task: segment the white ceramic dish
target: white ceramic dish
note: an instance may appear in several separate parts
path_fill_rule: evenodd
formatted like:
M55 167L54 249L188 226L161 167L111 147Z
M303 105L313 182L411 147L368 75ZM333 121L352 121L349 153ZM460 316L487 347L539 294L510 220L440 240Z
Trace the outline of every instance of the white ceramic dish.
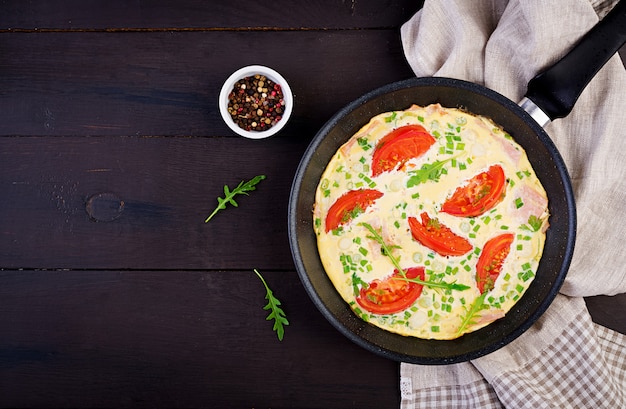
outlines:
M220 92L218 105L222 117L226 124L236 133L241 136L252 139L259 139L266 138L275 134L281 130L287 123L293 110L293 94L286 80L277 72L269 67L258 65L250 65L242 68L234 72L224 83ZM263 131L248 131L242 128L234 122L228 111L228 97L234 86L237 81L243 78L256 75L257 73L265 76L272 81L280 85L283 95L285 106L281 119L273 126Z

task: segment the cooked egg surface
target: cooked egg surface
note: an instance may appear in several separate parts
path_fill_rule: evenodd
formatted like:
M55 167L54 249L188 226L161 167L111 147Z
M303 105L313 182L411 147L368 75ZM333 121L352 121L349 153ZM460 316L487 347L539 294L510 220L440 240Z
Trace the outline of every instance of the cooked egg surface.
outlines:
M549 215L547 195L522 148L498 126L488 119L436 104L425 107L413 106L406 110L383 113L373 118L341 147L331 159L320 180L316 192L313 220L320 257L327 274L339 293L359 317L376 326L395 333L427 339L453 339L483 327L505 315L522 296L534 278L543 250ZM443 204L478 175L483 174L496 164L504 171L504 189L494 206L477 216L455 215L442 211ZM424 153L408 158L391 153L386 159L397 160L396 167L374 174L372 158L382 139L393 131L408 125L421 125L434 140ZM424 214L470 244L470 250L461 255L443 255L414 238L409 223L410 218L419 219ZM497 278L486 286L482 295L477 282L477 265L487 241L504 234L511 234L513 239L503 260L491 260L485 270L501 268ZM384 282L397 284L408 270L417 267L424 267L424 274L421 286L419 297L407 304L404 294L387 294ZM345 193L354 191L377 191L381 194L355 206L333 206ZM327 231L327 220L331 208L338 225ZM363 298L376 305L373 309L363 307ZM384 312L389 303L402 310ZM412 151L400 143L393 149ZM477 192L474 201L483 197Z

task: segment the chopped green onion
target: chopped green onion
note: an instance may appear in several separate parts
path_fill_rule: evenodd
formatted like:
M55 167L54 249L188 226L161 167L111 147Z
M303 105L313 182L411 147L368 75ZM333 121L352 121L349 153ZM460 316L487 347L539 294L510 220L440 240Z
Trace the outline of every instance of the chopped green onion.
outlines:
M389 123L395 120L397 115L397 113L395 112L391 112L393 113L389 116L385 118L385 122L388 123Z
M369 144L367 140L368 139L361 137L363 138L357 138L358 145L364 150L366 150L366 151L372 148L372 145Z

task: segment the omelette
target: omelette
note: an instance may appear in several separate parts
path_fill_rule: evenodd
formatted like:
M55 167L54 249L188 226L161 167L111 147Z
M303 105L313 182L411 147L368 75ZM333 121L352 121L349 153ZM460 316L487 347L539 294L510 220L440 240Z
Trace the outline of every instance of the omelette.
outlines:
M509 135L489 119L456 109L433 104L425 107L414 105L405 110L382 113L373 118L336 151L324 171L316 190L313 220L319 254L326 273L343 299L360 318L387 331L425 339L453 339L481 328L503 317L523 295L535 277L544 246L549 214L547 196L522 147Z

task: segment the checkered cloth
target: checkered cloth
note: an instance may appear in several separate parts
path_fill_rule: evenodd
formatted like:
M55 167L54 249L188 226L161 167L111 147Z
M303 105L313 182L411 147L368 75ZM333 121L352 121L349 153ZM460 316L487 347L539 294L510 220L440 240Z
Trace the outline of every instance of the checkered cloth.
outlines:
M515 341L522 344L510 347L474 361L445 367L425 367L403 364L401 368L401 382L402 406L406 408L618 408L626 408L626 336L593 323L581 299L561 296L555 302L558 308L564 309L563 314L549 314L540 321L540 326L560 327L559 320L574 311L580 311L569 318L567 327L550 343L522 357L524 344L546 335L542 328L535 328Z
M626 128L622 125L626 109L626 71L619 57L615 55L593 79L568 117L551 122L546 129L563 157L572 179L578 214L577 243L568 276L559 294L547 312L525 333L503 348L470 362L444 366L401 365L401 408L626 408L626 336L593 323L582 297L602 294L612 295L626 292L626 246L622 245L626 232L626 216L622 210L626 199L626 165L620 152L626 152ZM516 101L521 100L529 80L566 53L574 43L613 7L617 0L564 0L553 2L534 0L426 0L423 9L403 26L401 32L406 57L417 76L446 76L480 83Z

